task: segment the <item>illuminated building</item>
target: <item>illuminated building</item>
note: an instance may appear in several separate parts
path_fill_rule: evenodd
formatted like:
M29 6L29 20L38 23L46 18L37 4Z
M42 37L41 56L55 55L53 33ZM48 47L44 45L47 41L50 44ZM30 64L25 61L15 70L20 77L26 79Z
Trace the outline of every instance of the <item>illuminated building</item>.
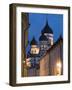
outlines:
M44 27L41 32L41 34L39 38L39 39L38 43L34 37L33 38L29 44L30 44L30 49L28 53L27 54L26 60L27 64L26 62L28 68L27 69L27 76L41 76L56 75L62 75L63 73L63 40L61 36L59 38L54 44L53 39L53 32L47 21L46 22L46 23Z
M53 45L53 32L49 25L48 26L48 22L46 20L46 24L43 29L41 33L41 36L39 38L40 52L41 56Z
M63 40L61 36L54 44L55 45L51 45L53 46L47 50L47 51L40 60L40 74L39 72L40 76L56 75L62 75L63 73Z
M38 44L34 37L33 38L31 42L30 41L30 46L31 46L30 50L27 55L27 59L26 62L29 58L28 72L28 76L38 76L39 74L39 58L40 60L39 53L39 49Z

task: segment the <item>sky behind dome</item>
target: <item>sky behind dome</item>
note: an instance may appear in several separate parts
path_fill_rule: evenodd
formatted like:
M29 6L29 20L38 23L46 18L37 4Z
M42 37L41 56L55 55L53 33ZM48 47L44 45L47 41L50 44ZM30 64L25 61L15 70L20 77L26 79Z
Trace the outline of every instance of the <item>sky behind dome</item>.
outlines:
M29 20L30 26L28 32L28 39L29 43L26 49L26 51L27 53L30 49L30 43L34 36L37 41L39 44L39 38L41 34L41 32L43 29L47 21L49 25L53 32L54 37L52 38L54 38L54 42L56 42L60 35L63 35L63 15L57 14L43 14L33 13L29 13Z
M28 34L29 41L31 41L33 37L34 36L37 41L38 41L41 34L41 32L44 27L46 23L47 20L49 25L53 31L54 37L54 42L58 39L60 35L63 35L63 15L61 14L43 14L33 13L29 13L29 21L30 25L29 30L29 36Z

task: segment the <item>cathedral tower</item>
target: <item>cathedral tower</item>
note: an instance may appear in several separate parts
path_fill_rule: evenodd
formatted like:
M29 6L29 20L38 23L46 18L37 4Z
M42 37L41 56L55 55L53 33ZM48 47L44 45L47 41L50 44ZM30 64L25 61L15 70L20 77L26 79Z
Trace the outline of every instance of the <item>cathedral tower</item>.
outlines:
M43 55L53 44L53 32L49 25L48 24L47 20L46 23L42 31L41 32L41 36L39 37L39 41L40 51L40 55Z
M48 40L46 36L42 33L42 34L39 39L39 43L41 52L43 52L47 50L48 48Z
M48 46L54 45L53 44L53 32L51 28L48 23L48 21L46 21L45 27L43 29L41 33L45 35L47 37L48 41Z
M30 41L31 48L30 53L33 54L39 54L39 48L37 42L33 36L33 38L31 42Z

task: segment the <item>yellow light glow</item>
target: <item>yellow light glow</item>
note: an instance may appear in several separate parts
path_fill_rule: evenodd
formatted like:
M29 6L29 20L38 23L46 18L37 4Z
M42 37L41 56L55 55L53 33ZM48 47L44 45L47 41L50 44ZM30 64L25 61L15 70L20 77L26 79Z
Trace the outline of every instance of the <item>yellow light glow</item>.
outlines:
M61 62L59 62L61 61L57 62L57 67L61 68Z
M61 71L62 65L60 60L58 61L57 61L56 65L57 75L61 75Z
M26 61L26 65L29 67L31 67L30 58L27 58Z
M28 67L31 67L31 63L29 62L26 63Z

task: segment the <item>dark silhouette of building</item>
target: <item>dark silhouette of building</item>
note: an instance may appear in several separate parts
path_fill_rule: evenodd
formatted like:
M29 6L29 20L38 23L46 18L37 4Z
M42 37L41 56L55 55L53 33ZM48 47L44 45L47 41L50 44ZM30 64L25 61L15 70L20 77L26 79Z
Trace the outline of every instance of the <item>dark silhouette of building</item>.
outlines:
M29 15L27 13L23 13L21 14L22 16L21 20L22 30L22 34L21 32L22 36L21 34L22 38L21 36L22 41L21 48L21 75L22 77L27 76L27 72L26 59L26 48L28 44L28 35L29 21Z

